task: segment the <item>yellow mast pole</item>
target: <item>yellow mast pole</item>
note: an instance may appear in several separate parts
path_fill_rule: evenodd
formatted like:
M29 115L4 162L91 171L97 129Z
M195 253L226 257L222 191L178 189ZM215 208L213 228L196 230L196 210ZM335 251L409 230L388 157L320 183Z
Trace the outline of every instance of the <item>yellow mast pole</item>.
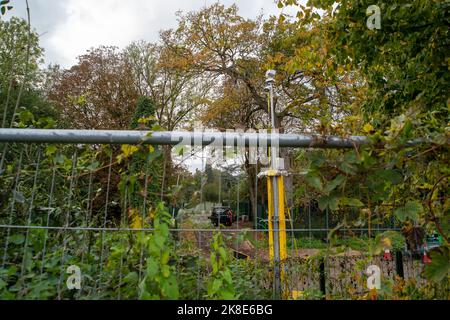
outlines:
M276 298L280 298L283 294L282 284L285 276L284 267L284 262L287 256L286 243L286 229L284 183L282 173L278 168L277 160L278 150L274 145L273 139L271 137L271 147L269 152L270 162L270 168L265 174L267 177L268 202L269 242L269 256L274 268L274 293ZM268 106L271 119L271 134L275 128L275 114L273 96L273 85L275 81L274 77L276 73L274 70L268 70L266 74L266 88L268 91Z

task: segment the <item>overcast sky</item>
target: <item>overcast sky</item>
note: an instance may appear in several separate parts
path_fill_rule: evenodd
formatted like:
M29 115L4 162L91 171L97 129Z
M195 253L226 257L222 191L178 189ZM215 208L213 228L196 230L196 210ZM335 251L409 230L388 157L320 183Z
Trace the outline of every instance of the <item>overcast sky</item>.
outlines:
M32 26L40 36L40 44L45 50L45 64L59 64L64 68L68 68L77 62L77 57L92 47L103 45L114 45L122 48L136 40L157 41L159 36L159 31L175 27L177 23L175 13L180 10L185 11L197 10L207 5L219 2L227 6L236 3L239 9L239 13L246 18L254 18L262 12L264 16L277 15L281 12L290 13L295 12L293 8L280 10L276 4L276 0L135 0L29 0ZM9 12L7 16L18 16L26 18L26 11L25 0L12 0L13 10ZM201 158L191 158L185 162L191 172L202 168Z
M114 45L121 48L136 40L157 41L160 30L175 27L176 21L175 12L179 10L186 11L197 10L218 0L73 0L29 0L32 27L40 34L40 42L45 51L45 57L46 63L59 64L63 67L69 67L75 63L78 56L90 48L102 45ZM223 0L219 2L225 5L236 3L242 16L252 19L262 12L266 16L280 13L275 0ZM8 15L26 17L25 0L12 0L14 8Z

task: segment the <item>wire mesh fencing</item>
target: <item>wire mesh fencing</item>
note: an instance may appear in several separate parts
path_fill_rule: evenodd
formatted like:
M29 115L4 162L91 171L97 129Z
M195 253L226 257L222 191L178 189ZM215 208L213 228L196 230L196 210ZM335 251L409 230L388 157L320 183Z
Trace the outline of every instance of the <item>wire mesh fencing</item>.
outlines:
M161 191L161 179L165 174L160 154L152 148L140 146L147 151L139 155L132 145L69 145L12 143L3 145L0 173L0 298L5 299L210 299L218 298L243 299L320 299L326 297L352 298L354 294L367 294L365 269L368 265L376 263L380 266L384 277L393 281L397 275L420 282L420 265L405 255L385 261L380 258L370 259L355 252L331 254L302 246L306 241L321 241L319 236L313 240L313 233L328 233L332 225L317 227L311 226L311 215L299 214L310 223L305 226L291 224L286 231L288 236L288 259L282 263L283 297L274 296L274 274L269 255L268 231L255 221L244 221L239 218L228 228L214 227L208 218L209 212L176 215L161 204L161 198L174 207L176 195L169 192L165 196ZM363 228L348 232L364 232ZM389 228L379 228L379 232Z

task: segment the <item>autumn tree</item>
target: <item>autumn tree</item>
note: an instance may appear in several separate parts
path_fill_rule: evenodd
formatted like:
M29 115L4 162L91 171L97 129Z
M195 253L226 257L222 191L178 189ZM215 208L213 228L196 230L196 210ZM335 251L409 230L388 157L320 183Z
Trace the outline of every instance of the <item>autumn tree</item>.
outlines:
M128 129L139 93L132 84L134 80L131 68L124 56L116 47L101 47L89 50L87 54L80 56L77 64L69 69L61 71L54 84L49 97L60 111L62 126L73 128L96 129Z
M155 112L156 122L161 129L171 131L187 126L196 118L203 108L205 98L211 86L211 80L206 77L194 73L191 69L184 65L162 44L156 44L143 41L131 43L124 51L127 62L132 70L134 88L142 95L151 99L155 106ZM172 157L172 149L169 145L163 148L164 163L163 172L163 190L167 187L169 181L174 179L174 167Z
M378 28L368 28L367 21L374 11L368 10L373 3L369 1L334 1L310 0L307 4L324 10L322 15L317 15L303 5L299 7L299 24L311 21L326 21L326 41L332 44L330 53L337 63L350 65L353 70L359 70L367 83L366 97L360 103L362 115L366 123L362 130L374 144L349 152L339 152L334 155L338 162L320 156L322 164L314 160L309 172L309 180L315 184L320 206L335 211L349 205L349 198L358 197L358 201L351 201L353 205L360 207L360 219L370 227L375 212L379 220L393 218L402 225L402 231L408 242L420 247L424 243L426 232L438 232L444 240L443 246L431 251L431 262L425 269L425 277L439 281L445 280L450 268L448 197L449 161L448 109L449 104L448 41L448 1L381 1L376 5L381 22ZM279 2L291 5L299 2L290 0ZM344 174L336 172L336 168L343 169ZM420 143L407 144L413 140Z
M163 129L171 131L182 126L182 121L191 119L192 113L202 106L204 97L211 86L210 82L205 78L193 73L190 69L185 66L179 64L179 60L176 60L172 53L163 45L150 43L143 41L133 43L125 49L126 59L132 71L135 89L142 95L150 98L154 101L156 109L156 115L158 123Z
M353 86L351 77L333 77L331 72L326 72L330 64L323 58L326 47L320 41L322 29L318 26L299 28L296 24L273 18L264 21L261 16L254 19L245 19L239 15L237 6L226 7L218 3L199 11L180 14L178 27L174 30L169 30L162 33L162 39L181 63L201 74L207 74L212 78L217 79L212 98L209 100L207 112L203 117L204 122L219 128L261 129L269 127L269 116L266 93L264 91L265 71L269 68L278 69L275 105L275 125L282 132L311 129L311 124L319 124L331 119L351 114L343 108L349 104L349 87ZM245 164L250 186L254 186L256 172L246 158ZM303 53L304 66L295 68L291 61L301 49ZM281 149L282 155L285 159L285 167L289 170L291 157L288 149ZM287 194L292 194L292 181L289 177L286 181Z

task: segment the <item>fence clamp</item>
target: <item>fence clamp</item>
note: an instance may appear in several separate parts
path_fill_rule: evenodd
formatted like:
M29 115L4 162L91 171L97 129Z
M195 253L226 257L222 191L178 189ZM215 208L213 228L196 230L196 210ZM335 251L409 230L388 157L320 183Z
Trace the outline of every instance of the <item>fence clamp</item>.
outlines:
M280 170L272 169L268 169L268 170L260 172L257 176L259 178L264 177L268 177L287 176L290 174L285 170Z

